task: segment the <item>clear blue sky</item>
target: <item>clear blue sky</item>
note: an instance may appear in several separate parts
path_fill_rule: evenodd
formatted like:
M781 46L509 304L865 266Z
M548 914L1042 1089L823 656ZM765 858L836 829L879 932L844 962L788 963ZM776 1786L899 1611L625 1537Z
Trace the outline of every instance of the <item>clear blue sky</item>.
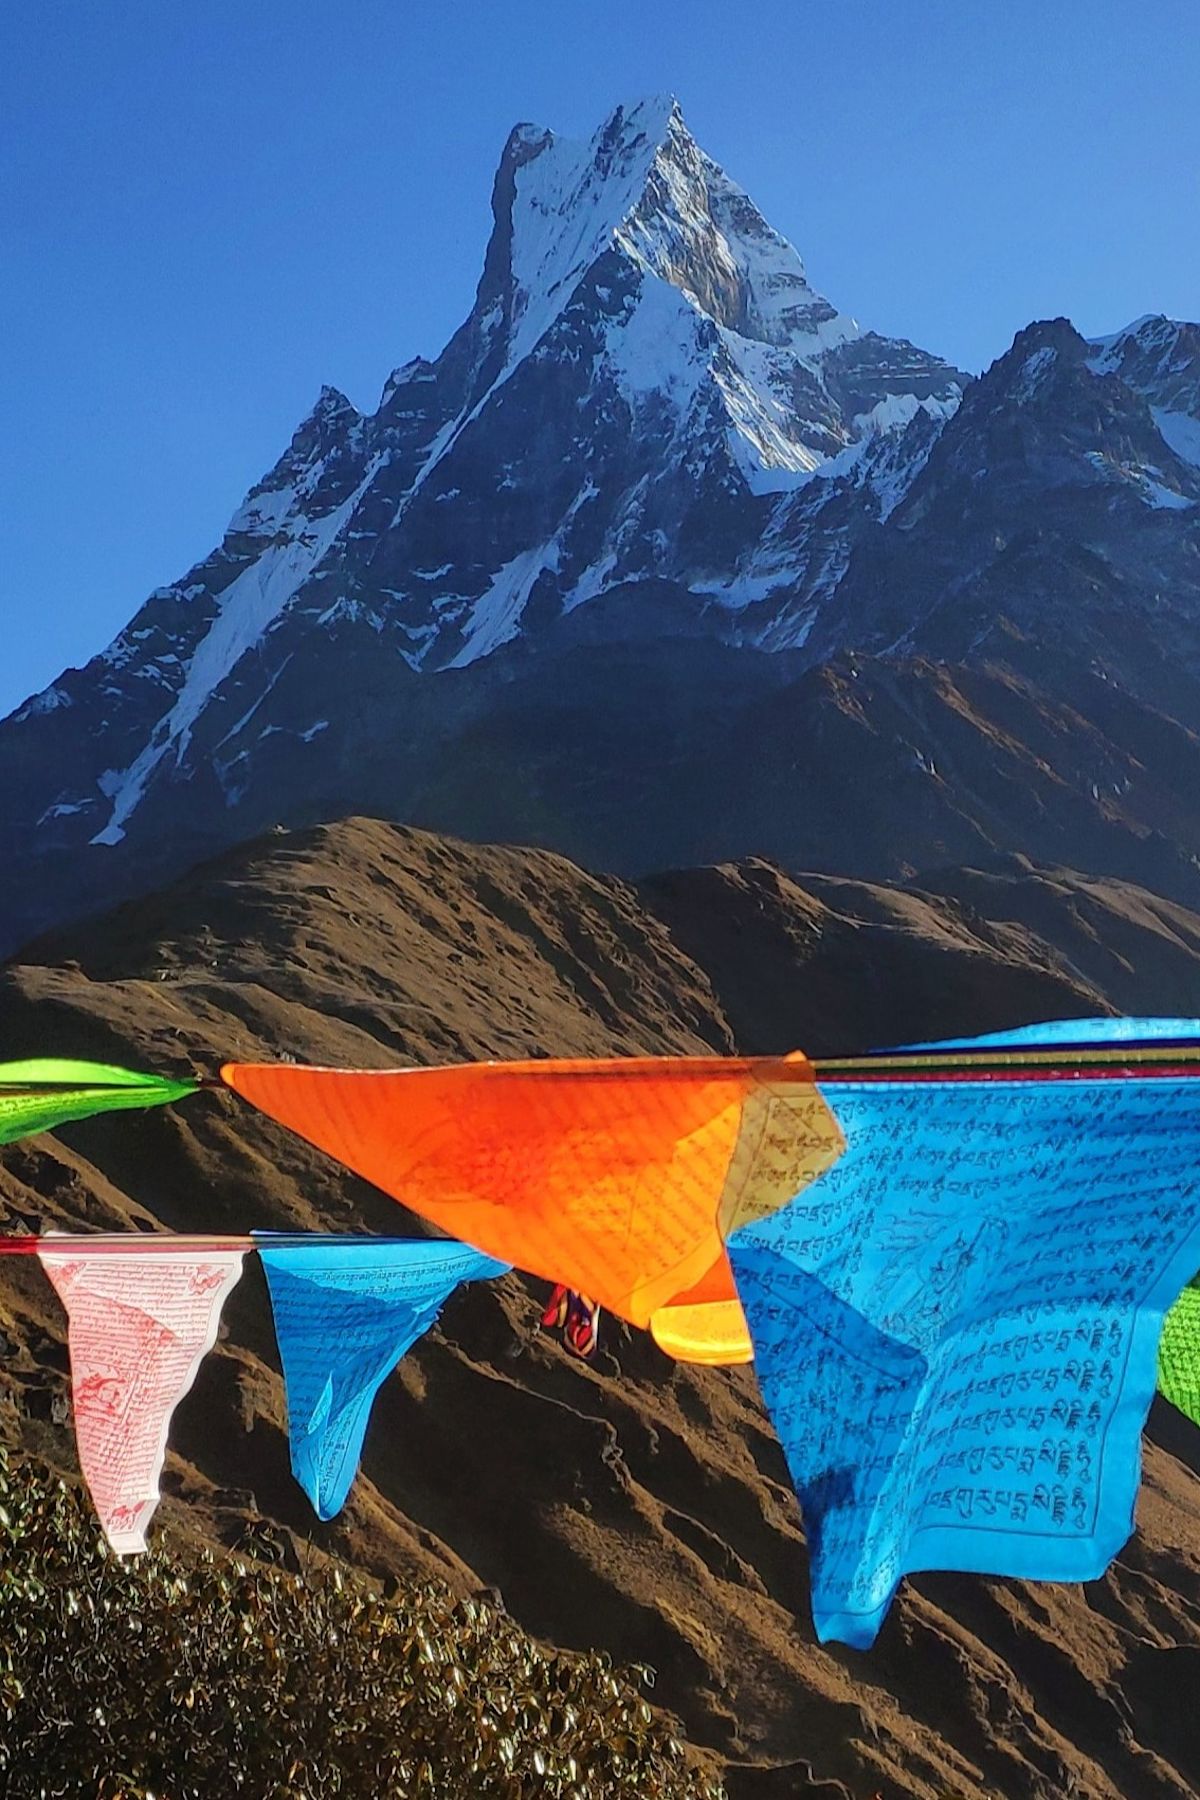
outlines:
M435 355L470 304L486 240L491 174L509 127L522 118L586 137L617 101L664 89L677 93L693 132L802 251L815 284L869 325L910 338L978 370L1031 318L1066 313L1088 334L1110 330L1149 310L1200 318L1200 3L1184 0L546 0L9 0L0 11L0 600L0 712L105 645L154 585L173 579L214 544L246 488L273 462L326 380L372 410L388 370L417 351Z

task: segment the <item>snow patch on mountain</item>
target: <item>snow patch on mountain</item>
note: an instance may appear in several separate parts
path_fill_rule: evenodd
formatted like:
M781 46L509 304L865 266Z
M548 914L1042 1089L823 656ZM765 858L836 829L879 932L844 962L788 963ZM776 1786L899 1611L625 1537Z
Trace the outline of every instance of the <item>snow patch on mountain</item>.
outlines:
M819 453L793 436L794 414L783 396L787 392L790 360L774 346L743 337L726 328L719 328L728 361L713 370L735 427L730 434L731 450L752 493L782 492L812 474L824 460Z
M446 666L450 668L463 668L516 637L522 614L534 584L545 569L557 569L558 550L555 542L547 546L538 546L518 554L496 572L487 590L474 604L462 647Z
M589 600L600 596L612 585L618 563L618 556L615 550L610 550L600 559L586 568L563 600L563 614L567 613Z
M764 572L740 572L724 582L696 583L689 589L692 593L712 600L733 613L762 602L793 580L792 571L777 567Z
M660 409L665 399L674 413L682 455L686 446L683 430L697 406L714 387L722 398L730 423L728 437L731 453L752 492L766 493L788 488L820 467L821 454L794 438L794 415L785 397L794 360L772 346L743 337L727 328L713 325L686 293L648 274L641 279L631 311L607 326L603 356L618 388L635 413L648 407Z
M106 771L113 780L101 789L114 801L109 821L90 841L95 844L114 845L124 837L126 821L139 802L152 772L172 748L178 762L187 746L193 725L208 701L244 655L258 643L319 564L354 511L371 479L373 469L345 503L316 521L298 520L294 536L282 543L271 545L218 596L219 611L191 657L173 707L158 723L138 757L122 772Z
M462 646L445 667L464 668L517 637L524 611L536 582L543 573L557 574L563 562L564 545L579 511L596 498L598 491L590 479L585 481L549 542L519 553L495 573L486 591L471 606Z
M1169 372L1169 363L1178 343L1180 324L1161 315L1145 314L1117 332L1088 340L1095 353L1087 360L1092 371L1101 374L1119 372L1132 351L1153 354L1157 363L1156 372L1161 375Z
M686 420L709 370L711 350L702 340L702 318L695 306L679 289L645 276L638 285L631 311L607 324L602 357L621 394L635 411L651 399L668 401L680 423Z
M1142 473L1142 496L1148 505L1157 510L1169 510L1176 511L1189 509L1195 505L1194 500L1167 486L1146 471Z
M533 350L569 301L583 275L607 249L641 193L675 105L669 96L656 96L626 111L619 109L587 144L543 133L541 150L516 170L510 258L514 287L513 324L506 363L510 369Z
M1186 413L1156 407L1151 409L1157 429L1169 448L1182 460L1200 469L1200 419Z
M1024 401L1031 399L1049 375L1057 360L1057 350L1052 346L1044 345L1033 351L1026 359L1018 373L1013 392L1016 399Z
M259 490L252 493L231 520L228 529L228 534L269 535L281 527L296 504L297 495L294 487L288 486L274 490Z
M959 397L942 399L934 395L919 400L914 394L890 394L868 411L855 415L853 422L856 432L860 437L902 430L912 423L920 411L932 418L943 423L953 415L960 403Z
M56 710L69 707L73 704L70 696L55 683L44 690L28 699L12 717L12 723L20 723L32 717L47 714Z
M96 803L94 797L68 801L60 800L45 809L36 822L38 826L55 819L77 815L92 808Z

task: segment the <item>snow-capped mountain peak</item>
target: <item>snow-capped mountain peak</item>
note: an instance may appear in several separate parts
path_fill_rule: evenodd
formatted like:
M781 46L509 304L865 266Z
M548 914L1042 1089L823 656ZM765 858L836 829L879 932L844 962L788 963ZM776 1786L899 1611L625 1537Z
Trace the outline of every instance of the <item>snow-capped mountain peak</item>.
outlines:
M615 590L675 595L672 629L776 649L797 648L843 576L855 532L898 508L968 379L936 356L865 330L812 287L799 254L691 136L676 100L665 94L618 107L586 142L523 123L510 134L493 183L493 226L472 311L437 358L413 358L390 375L375 415L361 415L339 391L325 387L277 463L237 508L220 548L178 582L156 592L102 657L54 685L53 718L69 721L89 770L39 799L35 819L60 842L122 847L152 827L159 797L185 782L202 815L234 829L267 764L286 748L299 766L335 756L340 727L323 700L328 672L347 656L369 685L469 670L509 645L585 635ZM25 708L20 729L42 730L50 700ZM321 670L315 690L301 671Z
M497 232L507 235L512 292L509 363L528 353L569 301L581 279L606 252L616 248L643 271L673 285L712 321L745 337L812 355L858 334L859 327L810 288L799 254L766 222L750 200L697 145L673 96L662 95L615 109L589 142L576 142L531 125L517 128L505 154L512 167L512 201L507 216L497 215Z
M1200 467L1200 326L1153 314L1143 316L1121 331L1090 342L1089 367L1097 374L1115 375L1147 401L1160 434L1173 453L1194 467Z
M507 150L514 164L508 259L512 293L507 360L511 365L530 352L570 300L581 278L612 245L645 191L650 172L675 131L688 138L676 103L669 97L656 97L626 109L619 106L589 142L581 143L527 126L519 127Z

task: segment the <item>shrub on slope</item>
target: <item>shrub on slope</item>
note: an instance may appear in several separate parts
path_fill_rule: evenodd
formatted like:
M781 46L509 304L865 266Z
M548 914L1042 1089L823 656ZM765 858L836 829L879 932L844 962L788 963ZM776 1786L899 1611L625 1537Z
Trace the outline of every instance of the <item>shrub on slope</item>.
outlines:
M88 1795L100 1800L325 1800L401 1800L410 1795L439 1800L619 1800L719 1800L719 1788L694 1771L627 1680L602 1657L569 1657L540 1649L498 1611L427 1585L389 1601L333 1569L307 1581L278 1567L161 1549L129 1563L108 1554L83 1500L29 1461L11 1466L0 1447L0 1790L11 1800Z

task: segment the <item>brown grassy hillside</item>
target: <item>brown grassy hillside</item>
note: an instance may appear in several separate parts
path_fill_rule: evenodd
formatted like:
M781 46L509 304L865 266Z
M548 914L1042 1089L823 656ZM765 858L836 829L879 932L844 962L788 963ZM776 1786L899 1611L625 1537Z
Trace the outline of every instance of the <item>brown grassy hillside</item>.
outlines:
M163 1511L177 1526L233 1543L255 1519L262 1535L312 1537L376 1572L437 1572L462 1592L496 1588L515 1619L556 1646L594 1646L658 1668L657 1700L727 1772L733 1800L777 1800L794 1794L1076 1796L1177 1800L1200 1789L1200 1744L1189 1693L1200 1658L1200 1494L1195 1431L1172 1415L1163 1425L1172 1446L1149 1449L1138 1534L1104 1581L1073 1589L941 1575L910 1582L870 1655L814 1644L799 1514L750 1371L702 1372L672 1365L644 1335L610 1323L595 1366L579 1366L535 1330L538 1284L515 1278L462 1292L381 1393L354 1496L340 1520L318 1526L288 1474L281 1385L262 1278L252 1259L227 1308L225 1335L177 1415ZM926 893L788 876L760 862L665 876L642 886L590 875L550 853L469 846L370 820L267 838L204 868L169 890L30 948L0 976L0 1056L71 1053L171 1072L212 1071L222 1058L282 1057L369 1066L493 1056L803 1048L815 1052L1113 1008L1200 1012L1200 919L1127 886L1018 865L947 875ZM174 1229L277 1227L395 1230L397 1206L233 1099L207 1092L164 1114L92 1120L0 1156L0 1228L108 1226L154 1220ZM0 1428L70 1470L62 1314L38 1271L11 1261L0 1272Z

